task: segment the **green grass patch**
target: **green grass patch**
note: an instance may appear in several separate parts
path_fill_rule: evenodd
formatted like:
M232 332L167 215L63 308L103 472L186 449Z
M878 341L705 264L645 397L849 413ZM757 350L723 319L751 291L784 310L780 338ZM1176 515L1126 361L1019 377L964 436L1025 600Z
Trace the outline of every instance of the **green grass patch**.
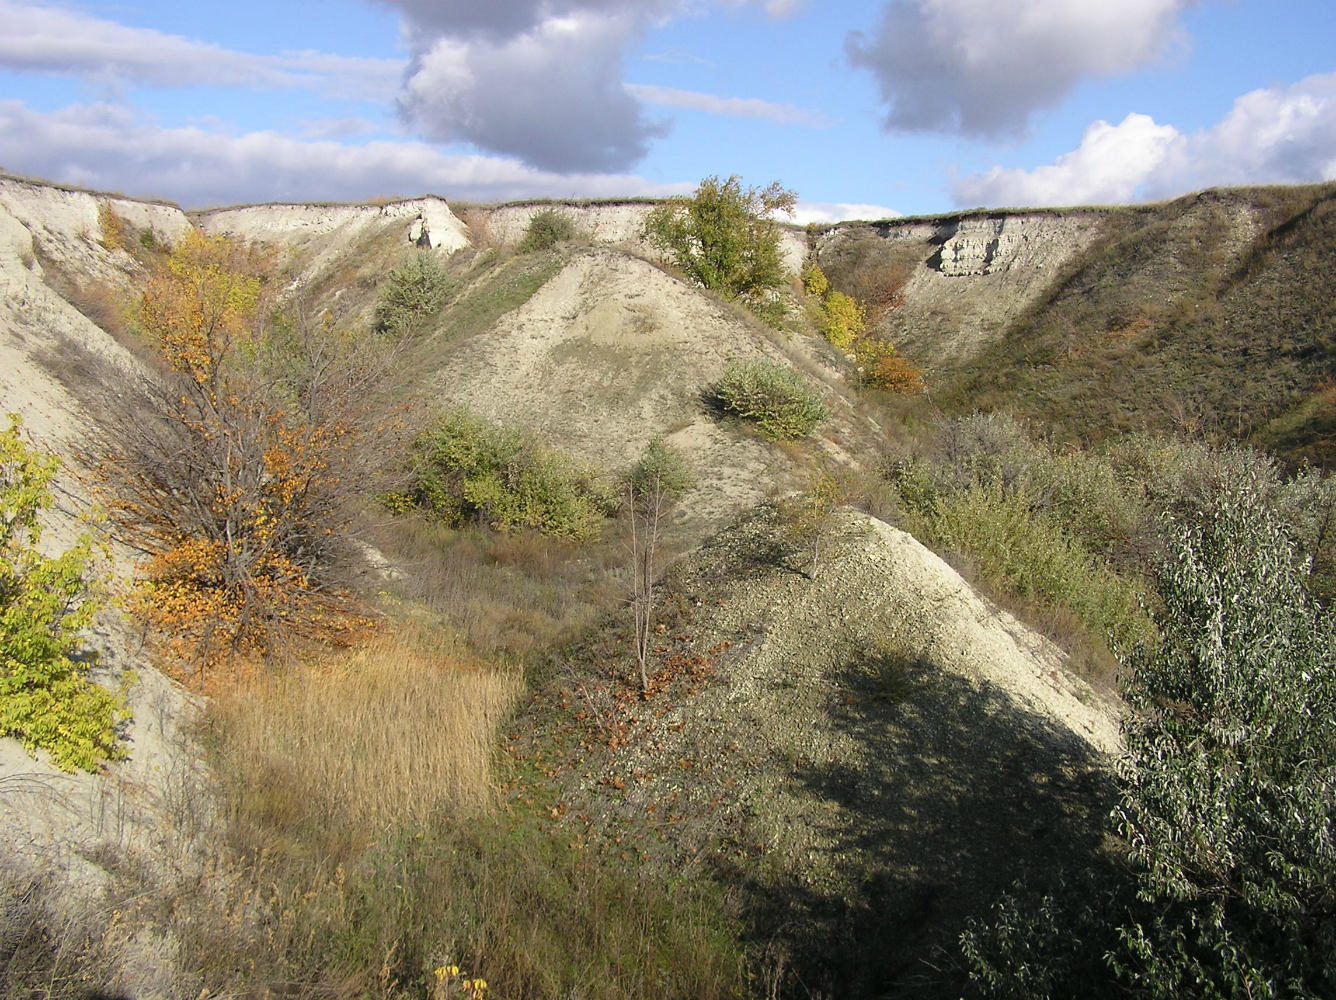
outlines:
M934 544L966 553L990 582L1040 607L1068 609L1096 636L1123 648L1130 648L1151 637L1151 625L1142 608L1143 590L1104 565L1051 515L1040 512L1024 493L1007 494L997 485L975 485L939 501L928 519Z
M489 331L502 316L526 303L545 283L565 266L568 259L557 253L534 253L507 257L491 256L481 264L481 272L472 278L458 297L447 305L440 315L437 326L444 336L452 340L459 340Z

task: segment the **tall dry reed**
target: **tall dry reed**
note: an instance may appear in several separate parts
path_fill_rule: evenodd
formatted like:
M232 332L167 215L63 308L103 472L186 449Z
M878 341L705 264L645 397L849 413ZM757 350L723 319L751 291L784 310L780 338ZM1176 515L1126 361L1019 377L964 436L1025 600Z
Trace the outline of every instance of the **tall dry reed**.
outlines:
M258 679L246 689L217 700L213 708L223 764L238 787L240 808L272 826L318 822L330 827L351 826L366 837L394 826L420 825L443 811L470 811L484 808L490 797L490 762L494 730L517 696L523 683L515 673L498 671L433 645L424 635L385 636L364 647Z

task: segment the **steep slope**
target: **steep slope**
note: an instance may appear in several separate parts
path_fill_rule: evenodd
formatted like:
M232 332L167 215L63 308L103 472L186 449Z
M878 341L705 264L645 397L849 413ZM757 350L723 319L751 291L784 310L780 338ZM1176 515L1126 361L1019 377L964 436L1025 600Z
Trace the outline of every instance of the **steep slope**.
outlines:
M125 371L136 365L131 355L46 283L58 270L63 285L85 281L123 289L139 267L125 251L105 247L98 212L107 208L140 230L175 239L189 223L178 209L0 177L0 413L16 413L23 418L25 435L39 448L59 455L65 468L55 482L57 500L43 540L53 551L64 550L87 526L80 520L94 507L92 470L80 464L80 448L97 429L98 414L87 412L64 382L82 377L74 347L95 353ZM196 765L181 752L180 732L193 716L191 700L152 667L135 627L109 610L88 637L87 652L97 657L96 678L113 688L132 675L128 696L133 716L125 730L129 758L101 774L64 775L44 760L32 760L14 739L0 739L0 837L27 864L55 864L66 870L80 891L95 892L108 874L89 860L99 851L139 851L149 856L176 828L168 819L168 800L190 791ZM132 572L134 554L111 538L104 572L122 580Z
M657 692L646 702L632 695L634 670L618 625L565 660L588 664L583 679L567 669L553 677L550 696L578 719L557 778L564 788L560 827L581 849L638 852L645 861L696 878L718 878L742 896L760 940L776 950L777 975L829 995L945 996L960 988L949 958L966 915L983 913L996 894L1057 858L1098 857L1104 793L1093 769L1119 745L1115 710L1094 691L1065 672L1062 652L977 596L953 570L907 535L862 514L843 515L814 580L797 569L807 557L784 546L767 509L714 536L671 577L668 615L659 642ZM517 751L564 728L550 722L536 738L523 718L515 735Z
M501 319L492 330L441 346L431 396L459 403L498 421L522 425L585 461L615 472L629 465L653 437L661 435L689 457L703 482L695 497L683 504L700 526L718 523L786 479L786 461L770 444L721 424L702 398L731 362L761 358L804 365L836 414L825 430L853 435L849 403L839 392L839 374L802 355L798 344L775 340L754 319L688 286L640 258L607 247L578 250L527 302Z
M1003 401L1026 414L1088 439L1141 428L1212 433L1243 439L1306 398L1330 372L1336 356L1336 281L1331 277L1330 256L1336 245L1335 187L1261 191L1207 192L1170 203L1153 212L1121 219L1107 231L1098 252L1075 262L1069 273L985 355L958 391L988 407Z
M838 227L821 236L818 256L837 287L876 290L890 284L895 292L879 328L912 358L928 366L934 401L950 412L1003 408L1031 418L1064 438L1089 442L1132 430L1201 433L1274 445L1284 457L1329 464L1336 459L1335 423L1327 381L1336 358L1336 284L1330 262L1336 249L1336 186L1205 191L1158 205L1095 210L1018 211Z
M1098 238L1109 213L1099 210L998 213L845 224L830 229L817 240L816 257L835 287L851 293L883 318L878 330L915 360L935 368L951 367L975 355L1004 334L1010 323L1041 297L1046 286L1070 260L1082 253Z

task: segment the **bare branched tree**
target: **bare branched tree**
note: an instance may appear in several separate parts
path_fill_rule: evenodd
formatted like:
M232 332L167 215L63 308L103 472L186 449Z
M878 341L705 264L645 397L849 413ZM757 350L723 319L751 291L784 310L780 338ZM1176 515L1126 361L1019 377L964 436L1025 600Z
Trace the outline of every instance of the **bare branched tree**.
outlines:
M658 438L654 438L625 478L626 503L631 525L632 574L633 579L632 604L635 632L635 645L642 696L649 697L648 663L655 607L655 589L659 573L657 561L665 519L678 499L693 485L694 479L684 458Z

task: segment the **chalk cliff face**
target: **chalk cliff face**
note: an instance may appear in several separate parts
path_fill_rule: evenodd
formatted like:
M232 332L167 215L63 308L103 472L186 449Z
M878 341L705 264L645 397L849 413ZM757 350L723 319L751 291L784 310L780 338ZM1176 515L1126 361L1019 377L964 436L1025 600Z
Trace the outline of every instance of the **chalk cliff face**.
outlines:
M974 355L999 335L1028 306L1035 302L1062 267L1090 245L1102 230L1107 213L1097 210L1077 210L1060 213L1042 212L848 224L827 231L818 241L816 255L836 286L845 287L860 274L894 274L899 285L898 306L882 319L881 332L917 360L936 364Z
M119 265L129 263L129 256L121 252L107 253L102 244L108 235L102 232L100 213L104 206L140 231L150 231L167 242L174 242L190 225L187 215L174 205L139 201L115 195L106 195L64 188L36 181L0 176L0 225L15 235L8 246L23 245L24 254L40 253L49 260L73 267L85 275L113 281Z
M943 239L938 254L936 271L947 277L998 275L1013 271L1033 273L1058 265L1072 252L1083 247L1097 228L1097 216L1089 215L1073 220L1042 216L1009 216L1001 218L966 218L938 229L936 238Z
M879 331L919 361L939 368L973 357L996 341L1024 312L1055 292L1057 285L1107 250L1119 257L1122 277L1157 290L1152 294L1165 302L1202 285L1205 273L1226 274L1239 265L1266 227L1266 200L1253 190L1205 192L1155 206L971 213L945 217L842 224L824 232L815 245L819 261L834 285L844 289L890 276L897 291L896 307L881 317Z
M201 229L212 234L227 234L254 241L279 244L291 249L306 249L315 251L315 263L346 251L349 245L373 230L387 227L400 228L405 241L451 253L471 244L469 230L444 200L435 196L378 204L268 204L227 208L200 213L197 218Z
M484 235L487 242L500 246L515 246L521 241L532 217L539 212L552 208L571 220L577 232L596 242L622 246L643 252L649 250L640 237L646 217L655 206L648 202L623 202L555 204L548 202L511 204L475 210L486 231Z

